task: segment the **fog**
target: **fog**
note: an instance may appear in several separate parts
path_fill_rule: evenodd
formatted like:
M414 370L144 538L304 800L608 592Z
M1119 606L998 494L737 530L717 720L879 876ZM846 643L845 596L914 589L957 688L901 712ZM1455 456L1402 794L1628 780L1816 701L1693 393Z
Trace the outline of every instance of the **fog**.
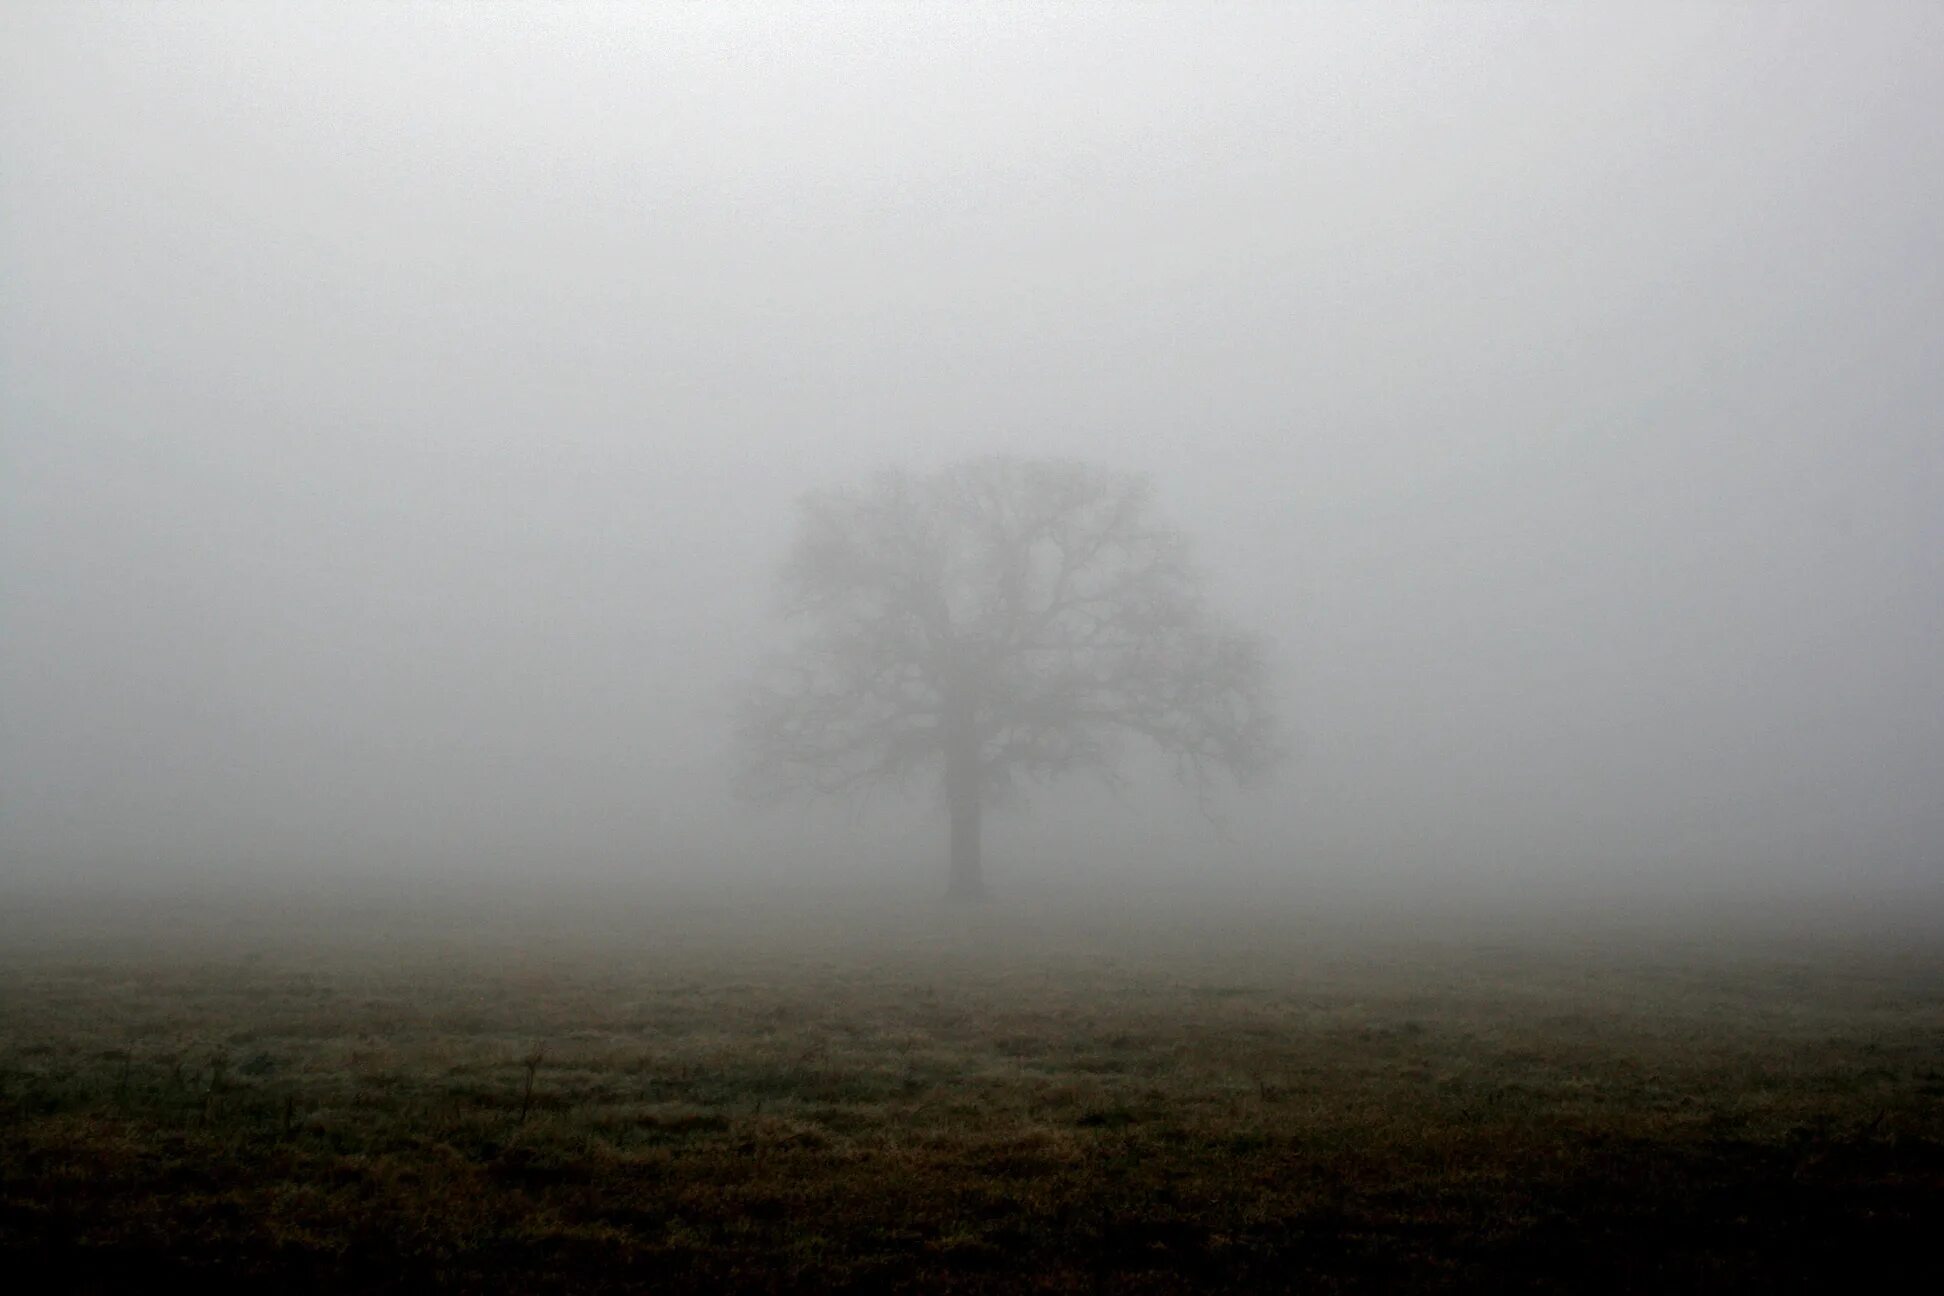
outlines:
M1218 796L1215 815L1144 766L1120 796L1084 783L1036 795L987 829L995 884L1311 891L1349 887L1906 890L1944 876L1944 273L1944 7L1862 6L735 8L6 5L0 31L0 870L23 879L503 878L941 884L940 810L923 795L753 809L731 796L730 716L739 682L777 637L771 585L804 491L990 453L1069 457L1149 474L1228 616L1267 634L1293 757L1266 785Z

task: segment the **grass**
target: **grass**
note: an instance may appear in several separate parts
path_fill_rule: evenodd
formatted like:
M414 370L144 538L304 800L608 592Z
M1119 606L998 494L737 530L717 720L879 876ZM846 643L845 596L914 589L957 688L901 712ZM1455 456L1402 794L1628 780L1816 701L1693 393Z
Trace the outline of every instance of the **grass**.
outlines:
M784 912L695 905L286 911L208 905L81 908L39 899L0 929L0 1262L42 1290L110 1291L167 1284L333 1291L876 1290L1820 1290L1839 1282L1924 1290L1944 1276L1933 1233L1944 1212L1944 947L1918 931L1817 935L1596 922L1349 924L1283 915L949 914L923 907Z

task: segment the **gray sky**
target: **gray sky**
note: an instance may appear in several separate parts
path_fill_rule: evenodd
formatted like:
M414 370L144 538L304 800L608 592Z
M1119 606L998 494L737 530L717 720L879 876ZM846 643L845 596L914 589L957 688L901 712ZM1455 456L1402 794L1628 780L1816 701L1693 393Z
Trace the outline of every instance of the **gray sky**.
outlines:
M1922 878L1944 871L1944 6L1053 6L815 10L666 6L116 6L9 3L0 25L0 871L153 869L777 871L842 858L935 877L941 847L925 806L751 814L727 800L724 716L733 680L762 649L770 574L802 489L993 450L1071 455L1150 472L1232 612L1273 635L1299 758L1273 787L1228 801L1228 836L1214 837L1173 792L1048 799L995 833L994 872L1493 878Z

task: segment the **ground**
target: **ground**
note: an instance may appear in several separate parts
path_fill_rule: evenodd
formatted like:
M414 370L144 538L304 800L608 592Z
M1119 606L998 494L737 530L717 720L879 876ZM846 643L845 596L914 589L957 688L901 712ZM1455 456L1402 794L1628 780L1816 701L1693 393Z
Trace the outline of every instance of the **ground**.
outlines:
M868 905L800 895L790 906L641 896L562 905L168 899L86 901L35 893L0 920L0 1264L35 1290L113 1291L163 1286L341 1291L1100 1290L1699 1290L1944 1289L1935 1232L1944 1214L1944 943L1923 922L1665 921L1583 912L1517 918L1181 907Z

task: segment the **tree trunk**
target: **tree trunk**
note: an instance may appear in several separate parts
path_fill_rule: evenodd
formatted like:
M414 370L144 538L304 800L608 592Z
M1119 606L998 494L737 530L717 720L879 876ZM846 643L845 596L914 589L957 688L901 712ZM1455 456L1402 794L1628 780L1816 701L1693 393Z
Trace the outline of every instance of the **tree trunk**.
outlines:
M949 819L949 851L948 898L960 901L984 899L987 895L982 873L980 830L983 792L977 739L968 726L947 740L945 790Z

